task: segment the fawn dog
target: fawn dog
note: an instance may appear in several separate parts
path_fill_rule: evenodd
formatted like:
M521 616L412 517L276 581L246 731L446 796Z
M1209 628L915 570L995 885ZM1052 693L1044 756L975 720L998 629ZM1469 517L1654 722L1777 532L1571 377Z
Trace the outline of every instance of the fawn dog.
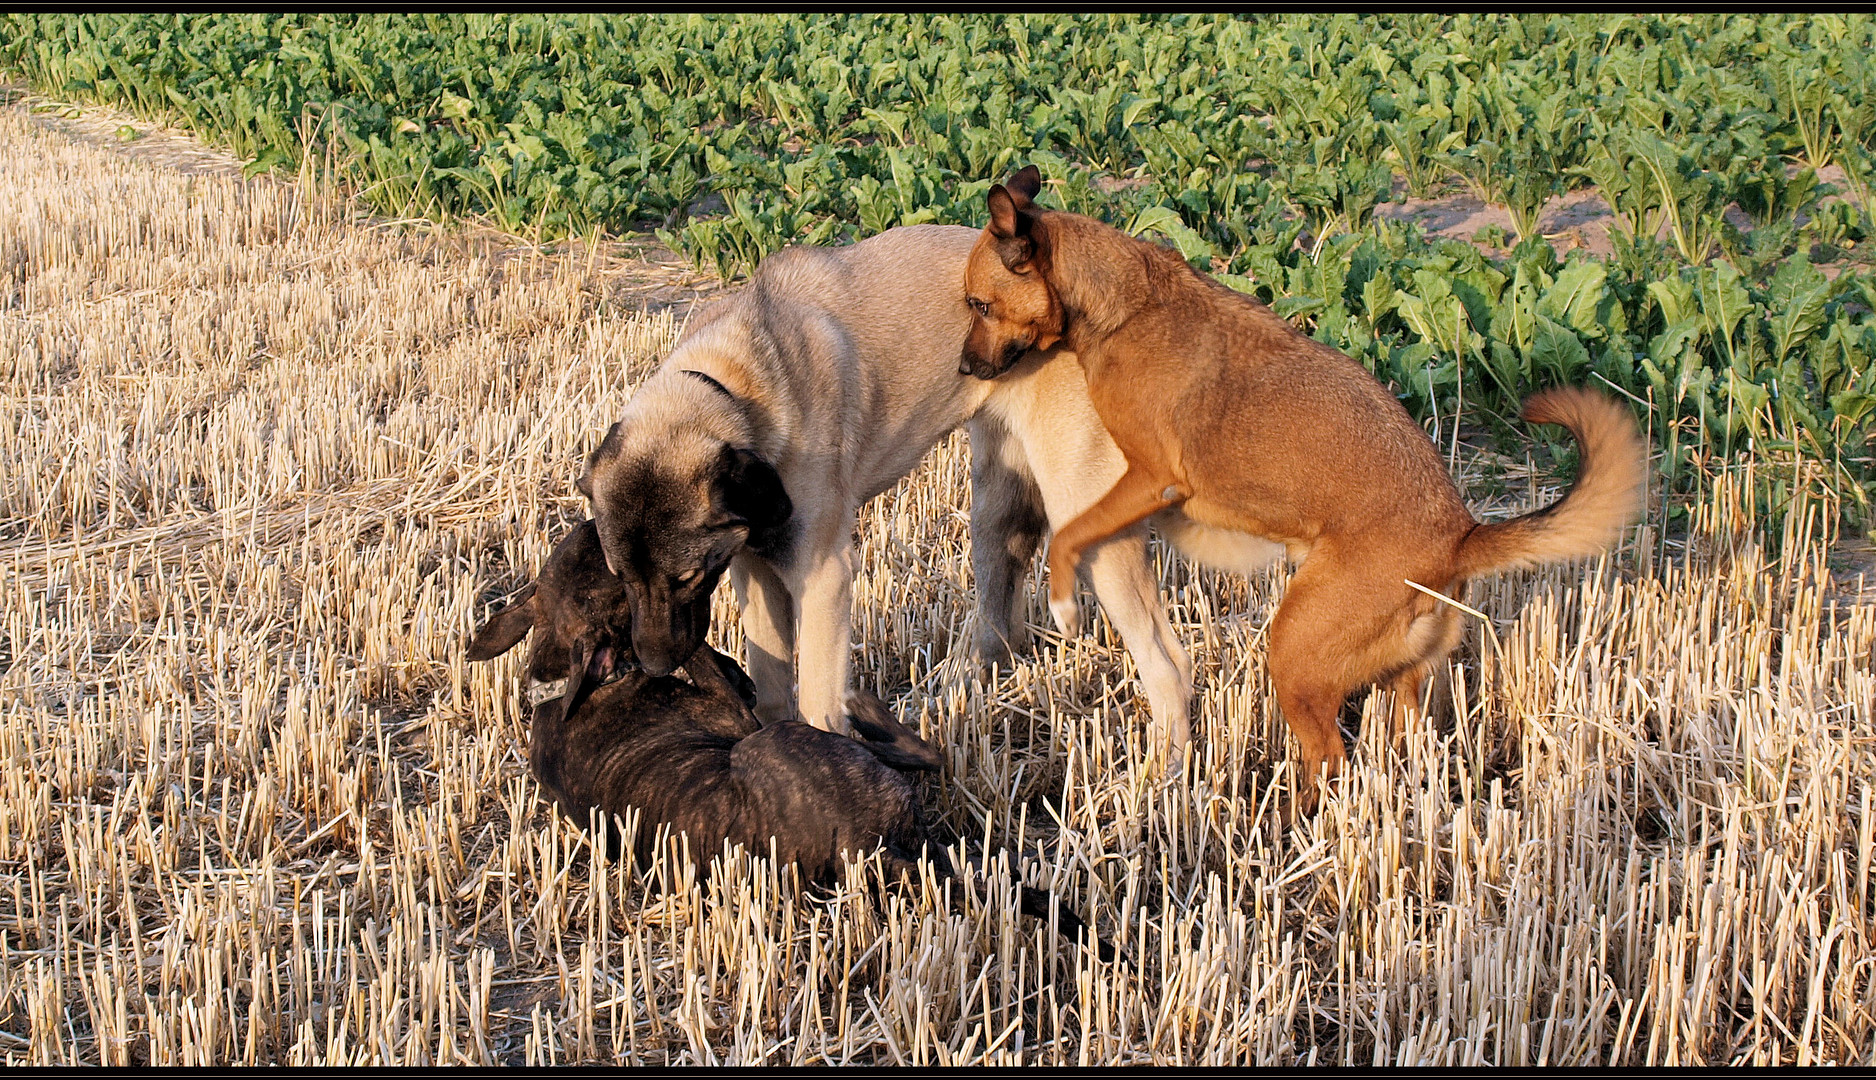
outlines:
M963 271L979 232L958 226L921 225L894 229L845 248L789 248L764 259L743 290L700 313L657 371L639 386L591 459L581 487L590 499L610 568L629 582L637 659L652 674L669 674L695 628L689 621L727 563L740 605L759 716L766 722L799 717L825 730L846 732L857 517L867 502L902 479L950 430L969 424L972 467L971 545L977 587L977 652L987 661L1006 661L1028 643L1023 580L1042 534L1091 506L1124 472L1124 463L1092 406L1080 367L1062 352L1026 357L994 384L959 370L957 342L970 328ZM1133 656L1158 731L1175 747L1186 742L1190 664L1167 619L1139 527L1087 551L1092 588ZM1156 523L1188 553L1212 562L1243 566L1262 547L1237 534L1204 529L1172 511Z
M1409 703L1417 703L1425 672L1458 642L1458 614L1430 591L1456 597L1468 578L1501 569L1593 555L1611 545L1644 507L1646 448L1632 414L1612 398L1582 389L1553 389L1528 399L1523 417L1568 428L1581 448L1580 475L1560 502L1514 520L1482 525L1472 518L1430 440L1396 399L1360 363L1300 332L1267 307L1195 271L1177 254L1080 215L1037 207L1041 176L1031 165L988 194L989 220L967 263L966 291L974 315L962 361L979 378L995 378L1029 350L1061 345L1080 358L1094 407L1127 461L1126 473L1104 497L1055 533L1049 556L1051 609L1065 630L1076 625L1073 578L1085 547L1176 504L1195 522L1276 540L1299 565L1268 629L1268 661L1279 705L1299 746L1301 775L1337 774L1345 752L1336 718L1350 691L1375 682L1395 691L1397 730ZM1303 806L1314 805L1314 785L1298 784Z

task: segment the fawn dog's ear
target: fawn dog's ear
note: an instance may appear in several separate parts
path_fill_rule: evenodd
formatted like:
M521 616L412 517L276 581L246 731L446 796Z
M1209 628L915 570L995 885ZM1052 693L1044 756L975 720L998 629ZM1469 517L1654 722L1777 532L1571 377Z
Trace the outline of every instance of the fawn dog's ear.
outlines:
M486 661L501 655L519 643L533 627L536 619L535 585L531 582L517 596L517 600L496 613L479 629L469 645L466 656L470 661Z
M575 487L590 501L593 496L592 478L594 469L603 457L617 453L617 445L619 441L622 422L613 422L598 447L589 455L585 471L575 481Z
M726 445L718 464L715 482L717 499L726 523L745 525L752 530L772 529L786 522L792 515L792 502L778 473L766 460L752 450Z

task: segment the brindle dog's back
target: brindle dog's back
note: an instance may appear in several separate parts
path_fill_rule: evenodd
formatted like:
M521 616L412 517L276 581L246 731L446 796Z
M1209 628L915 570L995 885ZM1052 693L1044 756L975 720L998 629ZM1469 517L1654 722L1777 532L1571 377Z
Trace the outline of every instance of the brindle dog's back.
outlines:
M650 678L636 673L596 690L573 716L561 719L557 699L535 707L531 758L536 776L568 817L585 825L595 810L604 824L636 814L639 821L632 853L639 867L649 865L660 826L688 837L693 859L708 860L726 841L765 854L796 864L808 880L828 880L838 873L843 854L858 856L882 846L899 858L916 859L925 845L926 830L914 787L864 744L793 721L755 729L714 695L673 677Z

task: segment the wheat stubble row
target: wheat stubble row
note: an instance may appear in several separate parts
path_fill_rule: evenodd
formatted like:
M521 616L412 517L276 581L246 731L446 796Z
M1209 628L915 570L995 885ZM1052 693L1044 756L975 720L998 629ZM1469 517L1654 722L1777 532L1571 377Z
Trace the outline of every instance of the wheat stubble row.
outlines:
M1832 581L1815 546L1771 563L1724 481L1700 510L1694 543L1475 586L1471 599L1495 624L1472 627L1458 667L1458 722L1393 753L1365 726L1347 781L1313 821L1283 825L1282 729L1268 696L1261 629L1283 586L1201 573L1159 554L1165 593L1198 665L1200 753L1171 780L1144 772L1130 668L1105 628L990 674L968 662L967 446L955 439L865 514L855 611L859 668L949 753L950 767L926 801L973 856L991 850L988 895L877 894L864 866L832 897L810 893L740 853L704 882L674 863L643 878L594 858L575 829L545 813L526 772L517 662L465 666L461 643L488 603L521 583L581 508L570 483L581 457L679 326L636 311L627 282L578 251L548 255L497 239L386 227L291 184L174 174L49 134L9 111L0 127L0 1050L14 1063L861 1062L1867 1062L1871 1061L1875 597ZM1011 914L1009 882L1024 872L1073 898L1134 961L1104 966ZM718 638L740 648L721 597Z

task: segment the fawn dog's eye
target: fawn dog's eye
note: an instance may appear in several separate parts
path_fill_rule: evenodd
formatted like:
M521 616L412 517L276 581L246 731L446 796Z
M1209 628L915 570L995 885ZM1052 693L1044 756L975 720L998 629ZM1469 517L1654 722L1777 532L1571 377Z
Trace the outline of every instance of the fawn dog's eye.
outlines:
M989 303L980 299L972 298L968 298L967 303L975 313L981 317L989 317Z

